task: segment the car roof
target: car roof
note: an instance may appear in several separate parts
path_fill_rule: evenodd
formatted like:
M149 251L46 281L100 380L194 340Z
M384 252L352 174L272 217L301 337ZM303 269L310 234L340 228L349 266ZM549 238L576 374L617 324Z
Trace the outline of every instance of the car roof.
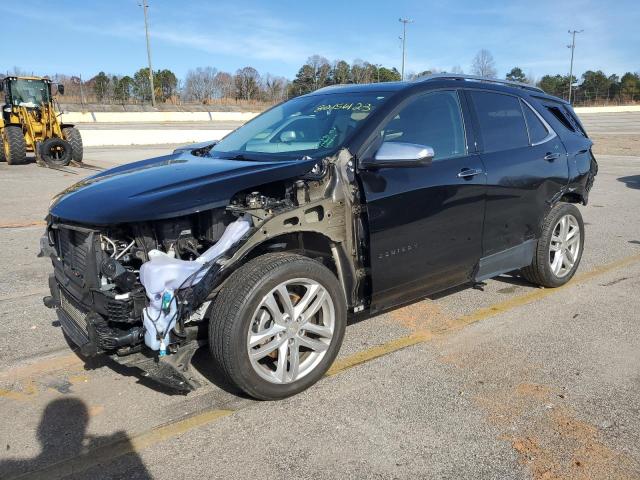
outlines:
M408 89L419 89L455 87L478 88L523 96L532 96L557 102L568 104L565 100L548 94L538 87L512 81L485 78L467 75L436 74L418 78L412 81L405 81L359 84L344 84L328 86L307 94L306 96L340 93L381 92L395 92Z

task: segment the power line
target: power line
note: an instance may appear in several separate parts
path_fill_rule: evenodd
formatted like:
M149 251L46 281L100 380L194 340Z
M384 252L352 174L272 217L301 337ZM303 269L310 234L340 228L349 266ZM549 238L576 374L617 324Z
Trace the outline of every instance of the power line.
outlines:
M569 30L568 32L572 37L572 41L571 45L566 46L571 49L570 73L569 74L569 89L568 100L571 104L572 87L573 81L572 71L573 73L574 52L575 48L575 37L577 33L581 33L585 30Z
M146 41L147 52L149 73L149 79L150 83L151 95L152 106L155 107L156 106L155 97L154 85L152 64L151 57L151 53L149 32L148 23L148 5L147 0L142 0L142 6L144 14L145 27Z
M404 74L405 68L406 43L406 25L414 21L407 18L399 18L399 22L403 23L403 34L401 38L402 40L402 57L401 78L403 82L405 78Z

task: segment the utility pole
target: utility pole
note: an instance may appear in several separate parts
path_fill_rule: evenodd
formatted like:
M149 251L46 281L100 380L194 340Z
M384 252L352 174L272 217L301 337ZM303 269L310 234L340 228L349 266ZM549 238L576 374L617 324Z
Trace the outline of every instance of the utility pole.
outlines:
M145 26L146 42L148 62L149 74L150 87L151 91L151 96L152 106L155 107L156 106L155 97L154 85L152 64L151 57L151 53L149 33L148 22L148 7L147 0L142 0L142 4L144 15Z
M377 83L380 83L380 68L383 66L380 64L375 64L377 73Z
M402 57L401 78L403 82L405 78L404 72L405 68L406 43L406 25L414 21L407 18L399 18L399 22L403 23L403 34L401 38L402 40Z
M567 47L571 49L571 60L570 64L569 85L569 91L568 100L570 104L571 102L572 88L573 78L572 74L573 70L574 52L575 48L575 37L577 33L581 33L585 30L569 30L568 32L572 37L572 44L567 46Z
M81 105L84 107L85 102L84 97L83 87L83 83L81 75L81 73L78 78L79 78L79 82L81 98Z

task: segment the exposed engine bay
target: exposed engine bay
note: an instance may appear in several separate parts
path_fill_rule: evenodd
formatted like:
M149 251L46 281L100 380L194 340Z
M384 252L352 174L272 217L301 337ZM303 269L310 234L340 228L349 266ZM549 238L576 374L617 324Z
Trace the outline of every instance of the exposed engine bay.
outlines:
M359 207L358 190L354 185L352 157L346 149L334 156L319 163L304 177L269 184L237 193L226 207L197 212L177 218L103 227L67 224L62 220L50 218L47 234L42 241L42 250L52 258L55 269L50 281L52 296L45 300L46 305L59 309L62 327L86 356L105 352L122 363L140 368L162 383L178 389L190 390L199 386L187 373L189 361L196 348L206 340L207 310L224 280L247 259L264 252L282 250L302 250L331 265L339 277L349 306L357 308L363 295L366 259L357 257L362 249L356 247L364 236Z

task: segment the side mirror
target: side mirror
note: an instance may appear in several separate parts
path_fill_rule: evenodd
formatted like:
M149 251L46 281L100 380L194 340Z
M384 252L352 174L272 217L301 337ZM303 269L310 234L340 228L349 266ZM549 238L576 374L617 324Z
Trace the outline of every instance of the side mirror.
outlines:
M63 84L58 84L57 87L57 91L60 95L64 95L64 91L65 89Z
M362 167L371 169L393 167L414 167L430 165L434 157L435 153L432 147L418 144L399 142L383 142L372 160L365 161Z
M296 132L294 131L283 131L280 135L279 137L281 142L286 143L290 143L296 140Z

